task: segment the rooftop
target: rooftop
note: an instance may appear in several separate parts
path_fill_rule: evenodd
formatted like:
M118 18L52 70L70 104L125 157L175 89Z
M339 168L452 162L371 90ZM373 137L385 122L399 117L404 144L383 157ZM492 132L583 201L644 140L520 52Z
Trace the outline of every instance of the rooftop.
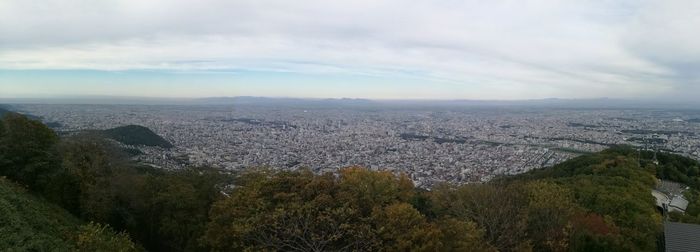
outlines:
M670 252L679 252L700 251L700 225L680 223L670 222L664 222L665 247L665 251Z

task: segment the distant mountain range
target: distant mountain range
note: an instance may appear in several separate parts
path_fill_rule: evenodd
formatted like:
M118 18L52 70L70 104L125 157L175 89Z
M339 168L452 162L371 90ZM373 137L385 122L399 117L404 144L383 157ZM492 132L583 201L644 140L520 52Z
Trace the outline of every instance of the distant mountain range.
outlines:
M49 98L0 99L0 102L9 104L18 103L71 104L109 104L174 105L233 105L244 106L248 105L263 106L326 107L467 107L518 107L541 108L641 108L664 109L697 109L700 103L653 100L639 100L606 98L584 99L561 99L557 98L520 100L389 100L380 100L345 98L336 98L326 99L312 98L260 97L248 96L193 98L159 98L137 97L89 96L81 96L77 97Z
M439 107L447 108L468 107L513 107L536 108L648 108L671 109L694 109L698 108L697 104L675 103L671 102L616 99L607 98L585 99L561 99L557 98L522 100L379 100L343 98L339 99L312 99L290 98L249 97L244 96L240 97L226 97L202 98L194 100L197 104L222 105L262 105L285 106L303 106L314 107L318 106L333 107Z

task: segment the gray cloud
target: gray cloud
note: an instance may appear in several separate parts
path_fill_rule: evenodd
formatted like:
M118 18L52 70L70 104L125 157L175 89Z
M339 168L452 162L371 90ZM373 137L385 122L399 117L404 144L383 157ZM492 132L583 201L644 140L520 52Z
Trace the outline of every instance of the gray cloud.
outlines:
M318 0L282 1L248 0L231 1L221 0L124 0L120 1L64 0L5 0L0 2L0 69L59 69L209 71L227 69L296 72L308 74L335 73L390 77L399 75L422 79L428 86L432 82L447 83L464 92L487 98L594 97L634 97L687 95L687 90L699 91L700 33L694 31L700 24L700 1L677 1L624 0L616 1L568 1L552 0L530 1L499 0L495 1L415 1L383 0L328 1Z

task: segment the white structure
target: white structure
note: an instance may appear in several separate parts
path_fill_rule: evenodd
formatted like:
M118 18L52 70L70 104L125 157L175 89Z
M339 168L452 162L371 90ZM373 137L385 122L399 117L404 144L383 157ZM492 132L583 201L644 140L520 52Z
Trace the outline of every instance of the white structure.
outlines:
M656 199L656 203L657 207L669 212L679 212L684 213L689 203L684 197L683 193L687 188L686 186L679 183L674 182L665 180L660 180L658 185L656 189L652 190L652 194Z

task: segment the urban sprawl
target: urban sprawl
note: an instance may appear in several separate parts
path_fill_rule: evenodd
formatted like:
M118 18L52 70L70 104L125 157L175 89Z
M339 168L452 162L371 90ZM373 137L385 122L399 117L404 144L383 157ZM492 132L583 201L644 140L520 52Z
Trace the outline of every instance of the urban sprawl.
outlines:
M306 167L316 172L333 172L339 168L356 165L370 168L404 173L410 176L418 186L427 187L439 182L465 183L489 180L497 175L521 173L532 169L554 165L583 153L600 151L613 144L628 144L652 150L673 152L700 160L700 111L678 110L510 108L506 107L468 108L338 108L279 106L185 105L26 105L15 105L19 110L39 116L46 122L56 122L55 129L60 132L73 132L94 129L105 129L131 124L146 126L176 146L170 149L137 146L144 154L136 157L140 162L161 168L174 169L189 165L200 166L204 165L234 170L264 166L279 169L295 169Z

